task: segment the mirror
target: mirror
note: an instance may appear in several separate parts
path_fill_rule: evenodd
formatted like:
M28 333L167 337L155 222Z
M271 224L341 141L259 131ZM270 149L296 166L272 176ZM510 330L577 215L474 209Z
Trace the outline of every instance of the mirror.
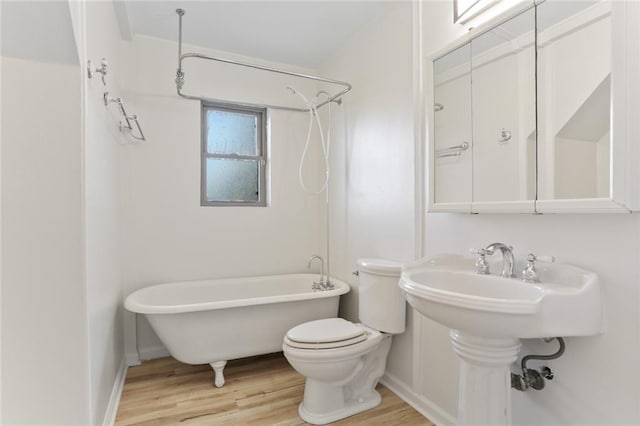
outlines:
M433 65L434 75L434 163L434 198L436 203L469 203L472 198L472 158L471 154L472 126L471 116L472 108L470 95L471 91L471 45L468 43L444 56L435 60Z
M627 96L640 88L640 3L591 0L555 0L514 9L473 30L435 56L427 68L427 79L433 73L433 97L435 111L429 111L430 123L430 211L469 212L525 212L532 213L575 212L626 212L640 210L640 197L638 193L640 151L636 146L639 135L640 100Z
M536 179L536 120L535 77L535 9L531 8L471 40L472 83L473 163L473 202L533 201L535 197Z
M533 209L536 186L535 65L535 10L530 9L491 29L454 50L434 60L433 65L434 92L433 133L434 203L469 203L530 201L529 210Z
M609 198L611 182L611 58L612 41L611 6L608 2L582 1L562 1L558 2L544 2L537 7L538 19L537 38L538 60L538 127L540 134L538 140L538 169L539 175L538 200Z

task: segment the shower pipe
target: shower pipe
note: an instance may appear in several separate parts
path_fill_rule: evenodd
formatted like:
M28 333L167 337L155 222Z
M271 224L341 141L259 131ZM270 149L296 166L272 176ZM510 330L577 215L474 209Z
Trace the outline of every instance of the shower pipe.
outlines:
M309 124L306 141L300 161L298 171L299 182L304 192L314 195L318 195L325 191L326 235L326 273L327 285L331 285L330 276L330 220L329 197L329 160L331 137L331 104L329 104L328 117L328 128L326 138L325 137L317 110L317 106L320 94L329 95L324 89L320 91L309 101L306 96L291 86L286 86L293 95L297 95L309 109ZM308 189L304 182L303 171L304 161L310 145L314 117L317 124L320 136L320 140L325 162L325 178L323 183L319 190L316 191Z
M349 92L352 88L351 84L342 81L284 70L265 66L217 57L194 53L182 53L182 20L185 13L185 9L175 9L178 16L178 65L175 82L178 95L187 99L198 100L228 102L224 100L218 100L185 94L181 91L185 81L185 75L182 65L183 60L190 58L195 58L209 60L261 70L281 74L322 82L343 86L345 88L334 95L330 96L323 102L315 106L315 110L331 102L341 104L341 96ZM262 104L261 107L284 110L305 112L309 112L311 108L299 108L275 105Z

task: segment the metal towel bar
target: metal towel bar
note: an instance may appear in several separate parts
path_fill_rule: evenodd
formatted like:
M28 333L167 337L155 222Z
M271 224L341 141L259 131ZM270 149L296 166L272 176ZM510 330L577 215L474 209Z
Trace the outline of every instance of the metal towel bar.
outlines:
M104 105L107 106L111 103L116 103L123 118L125 122L120 121L120 130L125 129L129 130L132 138L141 141L145 141L146 139L140 125L137 115L128 115L124 107L124 103L121 97L115 98L109 98L109 92L104 92L103 99L104 97ZM136 126L140 136L136 136L133 131L132 120Z
M462 152L469 148L469 143L465 141L462 144L438 150L435 151L436 158L456 157L461 156Z

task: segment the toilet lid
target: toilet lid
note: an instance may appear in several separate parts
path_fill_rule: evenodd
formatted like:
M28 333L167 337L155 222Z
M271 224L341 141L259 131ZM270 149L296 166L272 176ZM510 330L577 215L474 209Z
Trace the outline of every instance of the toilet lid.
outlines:
M354 344L362 341L366 339L366 331L362 328L352 323L341 318L331 318L329 319L317 320L301 324L289 330L286 336L291 346L304 348L308 347L319 348L332 348Z
M367 339L367 334L362 335L351 339L347 339L339 341L323 343L304 343L293 341L285 337L285 341L286 345L294 348L303 349L309 349L313 350L324 349L334 349L353 345L361 342Z

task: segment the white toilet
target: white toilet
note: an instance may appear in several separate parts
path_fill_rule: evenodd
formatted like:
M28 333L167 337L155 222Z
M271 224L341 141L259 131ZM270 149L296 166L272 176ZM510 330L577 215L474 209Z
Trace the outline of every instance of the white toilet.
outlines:
M352 323L340 318L323 319L304 323L289 330L284 339L283 352L292 367L306 377L303 402L299 406L298 412L301 418L310 424L327 424L380 405L381 397L375 388L385 371L387 356L390 348L392 335L404 332L406 303L398 284L401 267L399 263L378 259L359 259L357 263L359 275L359 316L361 323Z

